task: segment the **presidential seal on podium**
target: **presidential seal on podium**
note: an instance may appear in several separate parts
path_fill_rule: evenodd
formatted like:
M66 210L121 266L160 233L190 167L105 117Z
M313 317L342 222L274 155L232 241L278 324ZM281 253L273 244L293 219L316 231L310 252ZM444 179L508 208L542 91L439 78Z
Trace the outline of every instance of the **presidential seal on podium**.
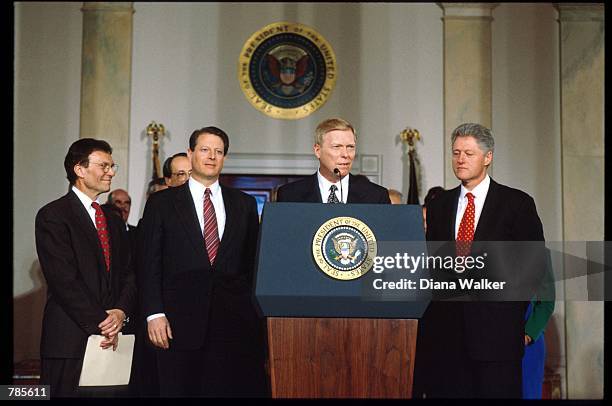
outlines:
M371 269L377 253L377 246L376 239L371 229L361 220L351 217L335 217L322 224L313 237L312 248L313 257L320 270L332 278L340 280L351 280L359 278Z
M238 66L238 77L241 89L252 106L270 117L284 119L299 119L309 115L321 107L328 99L335 85L337 74L336 58L331 46L322 35L306 25L288 22L276 22L268 25L253 34L245 43L240 54Z

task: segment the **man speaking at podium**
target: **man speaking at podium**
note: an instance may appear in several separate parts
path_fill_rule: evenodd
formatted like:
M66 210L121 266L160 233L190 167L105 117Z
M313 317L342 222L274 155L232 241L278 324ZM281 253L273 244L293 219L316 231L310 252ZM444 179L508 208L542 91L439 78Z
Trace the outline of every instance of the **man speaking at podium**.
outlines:
M316 173L298 181L287 184L278 189L277 202L345 203L383 203L390 204L387 189L371 182L366 178L349 174L356 152L356 137L354 127L348 122L340 118L330 118L320 123L315 130L314 151L320 163L319 169Z

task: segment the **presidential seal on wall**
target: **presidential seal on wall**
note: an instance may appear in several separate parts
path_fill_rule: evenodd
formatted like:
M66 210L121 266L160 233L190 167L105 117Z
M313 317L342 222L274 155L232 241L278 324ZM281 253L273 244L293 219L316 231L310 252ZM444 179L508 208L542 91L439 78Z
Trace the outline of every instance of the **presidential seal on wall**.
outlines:
M308 116L322 106L328 99L335 85L337 70L336 58L331 46L321 35L311 28L300 23L278 22L266 26L252 35L243 46L239 59L238 76L241 88L249 102L257 109L270 117L285 119L298 119Z
M356 218L348 217L336 217L323 223L313 237L312 246L313 257L320 270L332 278L340 280L352 280L361 277L371 269L377 253L377 246L376 239L371 229L364 223Z

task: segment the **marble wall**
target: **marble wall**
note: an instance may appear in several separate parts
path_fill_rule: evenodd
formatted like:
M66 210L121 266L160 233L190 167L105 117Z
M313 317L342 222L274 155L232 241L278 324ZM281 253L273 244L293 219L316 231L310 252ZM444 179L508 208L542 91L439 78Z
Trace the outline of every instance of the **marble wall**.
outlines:
M128 163L130 109L132 44L132 2L85 2L82 9L83 17L83 32L80 127L80 137L102 138L109 142L113 149L113 157L116 162ZM113 188L127 188L128 165L122 164L113 180Z
M475 3L441 3L444 13L444 70L445 146L444 150L445 171L444 188L456 187L457 181L451 166L452 156L450 152L452 148L451 139L452 131L461 124L468 122L479 123L492 129L492 37L491 33L492 13L497 4ZM492 168L488 171L492 175Z
M563 192L563 241L602 241L604 237L604 78L604 4L580 6L575 5L559 5L561 72L561 125ZM603 302L574 300L567 300L566 304L567 336L567 392L569 398L601 398L603 394L603 367L604 363L603 344L604 309ZM595 289L587 280L571 280L566 283L566 294L568 298L587 298L587 289ZM585 252L576 252L575 244L568 243L565 248L574 255L584 258Z

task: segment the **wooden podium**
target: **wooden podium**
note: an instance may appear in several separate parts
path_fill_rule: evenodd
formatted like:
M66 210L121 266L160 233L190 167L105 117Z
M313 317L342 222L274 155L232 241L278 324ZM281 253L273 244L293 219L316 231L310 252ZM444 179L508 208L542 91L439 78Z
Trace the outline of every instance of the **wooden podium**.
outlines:
M353 280L338 280L321 272L313 258L313 237L320 226L329 220L349 216L368 225L375 237L379 256L389 256L401 250L413 252L418 255L426 250L422 226L422 211L420 206L398 205L339 204L329 205L310 203L277 203L265 205L262 218L255 283L255 298L261 314L267 318L270 375L272 398L411 398L412 392L418 318L422 316L429 302L429 297L423 297L415 290L386 292L373 288L375 281L386 276L378 272L370 271ZM410 277L410 273L398 273L402 277Z
M311 318L272 318L267 319L268 333L272 398L411 398L417 327L418 320L396 319Z

